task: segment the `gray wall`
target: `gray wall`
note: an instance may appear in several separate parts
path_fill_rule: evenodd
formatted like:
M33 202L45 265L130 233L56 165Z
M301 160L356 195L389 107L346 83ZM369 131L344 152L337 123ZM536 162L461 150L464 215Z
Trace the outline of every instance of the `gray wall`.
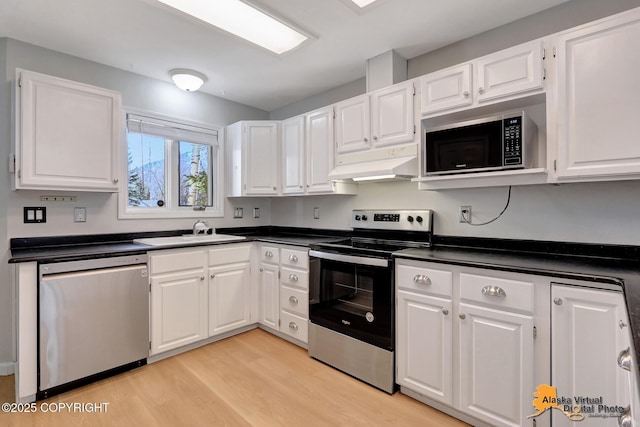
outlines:
M166 220L140 219L117 220L117 194L70 192L52 192L27 190L11 191L7 166L9 153L14 151L11 137L12 121L12 104L11 95L17 67L98 86L122 92L124 106L131 107L174 117L222 126L244 119L268 119L268 112L201 93L185 93L170 83L147 78L136 74L10 39L0 39L0 136L0 228L0 373L3 363L15 361L13 333L13 294L8 263L10 238L22 237L165 230L191 228L194 219L180 219ZM225 199L225 218L207 218L213 227L260 225L269 224L270 199ZM23 206L43 206L47 206L47 224L22 224L22 210ZM61 193L77 195L77 203L42 203L39 196ZM251 207L261 207L262 218L255 220L247 215L242 219L231 219L234 206L244 207L245 213L249 213ZM83 206L87 208L87 223L73 223L73 206Z
M273 225L330 228L349 228L349 210L357 208L430 208L435 210L435 232L442 235L473 236L640 245L640 181L564 184L559 186L543 185L514 187L510 206L502 218L485 227L473 227L458 222L459 205L471 205L474 222L486 221L498 214L504 206L507 194L507 187L448 190L434 192L417 190L417 184L408 182L360 184L357 197L334 196L276 199L272 201ZM640 0L574 0L551 9L412 59L408 63L408 75L412 78L515 45L563 30L625 10L640 6ZM304 107L310 105L318 108L318 103L326 99L325 93L278 110L294 115L304 113ZM313 220L313 207L320 207L320 220Z

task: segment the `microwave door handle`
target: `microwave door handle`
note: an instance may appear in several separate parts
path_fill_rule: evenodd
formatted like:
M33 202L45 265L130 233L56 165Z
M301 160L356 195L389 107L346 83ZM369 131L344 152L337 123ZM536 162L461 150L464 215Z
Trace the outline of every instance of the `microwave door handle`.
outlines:
M309 256L317 258L353 264L377 267L389 267L389 260L384 258L375 258L333 253L325 252L314 250L309 250Z

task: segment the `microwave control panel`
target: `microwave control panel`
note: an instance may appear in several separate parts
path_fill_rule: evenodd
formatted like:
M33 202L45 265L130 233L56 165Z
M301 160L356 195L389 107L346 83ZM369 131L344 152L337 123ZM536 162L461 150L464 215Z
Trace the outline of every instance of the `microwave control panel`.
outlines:
M503 151L504 166L517 166L523 164L522 155L522 117L520 116L503 119L504 138L503 141Z

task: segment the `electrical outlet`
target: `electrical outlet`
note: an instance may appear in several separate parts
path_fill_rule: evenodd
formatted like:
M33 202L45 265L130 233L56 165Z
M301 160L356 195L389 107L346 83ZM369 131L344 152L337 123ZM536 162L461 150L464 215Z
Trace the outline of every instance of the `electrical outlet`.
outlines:
M462 223L469 223L471 222L472 208L471 206L460 206L459 209L459 222Z
M319 207L314 207L313 213L313 217L314 219L318 219L320 218Z
M84 207L75 207L74 210L74 222L86 222L86 208Z
M253 218L260 218L260 208L253 208Z

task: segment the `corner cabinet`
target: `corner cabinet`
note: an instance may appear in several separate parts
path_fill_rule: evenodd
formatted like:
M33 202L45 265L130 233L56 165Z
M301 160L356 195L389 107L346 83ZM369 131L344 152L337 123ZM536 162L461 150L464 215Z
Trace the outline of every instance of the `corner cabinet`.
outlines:
M640 80L637 73L640 68L640 50L637 42L640 38L640 9L635 9L557 34L556 42L557 90L554 97L557 139L557 158L555 166L558 181L574 181L605 180L638 178L640 174L640 137L636 126L640 112L638 97L640 90Z
M227 154L227 197L252 196L271 196L279 194L280 162L280 121L242 121L230 125L226 128Z
M15 189L61 190L113 192L118 191L118 156L121 137L121 95L113 91L25 70L17 70L16 87L16 110Z
M596 418L586 416L579 426L627 426L638 425L640 418L637 405L637 387L635 383L635 376L638 368L635 363L625 307L624 299L621 292L599 290L553 283L552 288L552 384L557 388L558 396L578 396L602 398L601 404L611 407L617 406L624 409L614 417ZM552 411L552 421L554 426L574 426L574 422L568 419L566 415L558 411ZM630 423L635 417L635 424Z

